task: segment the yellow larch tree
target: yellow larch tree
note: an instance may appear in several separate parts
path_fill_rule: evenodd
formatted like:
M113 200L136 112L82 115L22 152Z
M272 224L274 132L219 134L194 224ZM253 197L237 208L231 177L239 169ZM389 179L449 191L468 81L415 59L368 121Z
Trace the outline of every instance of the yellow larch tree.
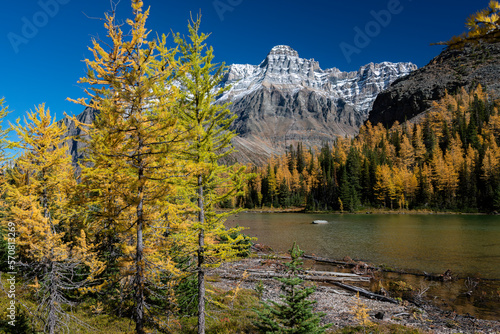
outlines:
M375 196L383 205L385 207L387 207L387 200L389 200L391 209L393 208L393 202L396 198L396 189L393 180L393 172L387 164L384 164L376 167L376 169L374 190Z
M430 163L432 170L432 178L435 189L441 195L444 202L452 203L456 196L456 191L458 187L459 177L458 171L461 166L453 166L454 158L448 151L443 156L443 153L439 147L435 147L433 153L433 157Z
M335 146L334 155L337 163L341 165L345 164L350 147L350 144L351 140L346 138L339 137L336 139Z
M294 167L291 173L290 186L290 187L293 192L297 192L300 190L301 186L300 174L298 172L296 167Z
M500 29L500 3L497 1L491 0L488 7L472 15L468 18L466 22L466 26L469 30L467 37L468 39L475 38L486 37L488 34L496 32Z
M412 145L410 140L406 134L403 134L402 137L401 141L400 154L399 152L400 158L400 167L403 168L411 168L414 166L415 160L415 151Z
M319 164L318 159L319 156L317 148L314 145L314 147L310 149L305 151L304 154L306 164L306 168L305 169L309 172L309 176L308 180L309 184L310 187L314 187L318 185L319 183L319 176L321 173Z
M120 305L129 308L119 312L130 312L135 322L135 331L139 334L145 333L147 324L157 327L162 325L161 317L167 310L157 313L155 304L169 298L170 288L165 279L178 273L170 251L172 243L181 241L172 233L181 228L178 215L189 200L187 186L182 177L193 171L177 158L185 144L187 130L179 123L174 104L178 95L176 86L172 82L175 65L174 52L166 47L166 36L152 40L148 39L149 32L145 26L150 9L143 11L143 1L132 0L133 19L125 21L131 32L124 33L121 25L116 22L115 11L105 16L105 25L109 42L93 40L93 46L89 48L95 59L85 59L89 72L80 82L91 86L86 91L91 98L91 103L81 98L74 102L99 110L94 123L82 125L90 139L87 151L88 158L82 169L82 184L86 186L89 193L87 205L93 208L94 228L105 236L113 235L112 246L118 255L115 260L118 271L107 283L110 292L119 290Z
M375 130L370 121L368 121L360 127L359 133L357 137L356 136L356 140L365 145L370 149L374 149L375 146L377 142L377 138L375 136Z
M377 145L381 143L379 142L386 140L386 136L387 132L385 128L382 124L383 123L379 123L373 127L373 140L372 138L373 144L373 148Z
M403 170L399 168L395 167L391 168L392 177L392 181L394 186L395 198L397 200L398 208L403 210L406 206L406 199L404 185L404 175L402 174Z
M488 181L492 181L496 178L498 178L498 173L500 169L500 149L497 144L496 140L492 135L487 141L487 147L484 156L482 166L482 178Z
M418 171L419 179L419 190L424 201L429 201L433 197L435 192L435 188L433 184L433 171L429 163L424 163Z
M396 190L396 197L398 200L398 204L400 208L408 208L408 204L413 201L418 187L418 183L416 175L406 167L397 168L396 166L392 168L395 188Z
M38 307L34 312L43 325L44 332L57 333L68 328L71 322L82 324L79 320L67 312L65 307L72 304L66 294L72 290L83 289L93 282L95 276L103 269L103 264L98 260L93 245L87 242L85 230L80 230L77 236L70 235L69 226L71 198L76 186L74 171L63 138L66 128L57 124L43 104L33 112L29 112L23 126L19 118L13 127L20 140L13 146L20 150L20 157L16 159L15 166L9 172L6 188L6 201L9 207L5 220L15 223L18 235L17 242L20 248L20 258L24 269L35 282L36 295Z
M412 140L412 145L414 148L414 155L415 161L419 164L423 162L427 151L425 145L423 141L422 128L420 124L416 124L413 129Z
M465 153L464 160L464 166L466 166L468 171L471 172L476 168L476 164L478 153L477 151L473 149L471 145L469 145Z
M490 137L491 134L497 138L500 138L500 115L498 114L498 110L495 108L494 114L490 116L489 122L486 125L483 129L483 135L486 137Z
M493 42L497 42L500 38L499 34L500 30L500 3L494 0L490 0L488 7L473 14L467 18L466 23L467 32L462 34L459 36L455 36L446 42L434 43L440 45L447 45L452 48L461 48L467 43L477 43L480 41Z
M288 167L289 165L289 157L285 154L284 154L278 157L278 169L276 175L278 185L280 185L284 182L287 186L289 190L291 186L291 178L292 176L290 171Z
M463 144L458 135L457 134L451 138L449 143L449 147L446 153L448 155L447 160L452 168L454 173L458 173L461 168L462 168L464 160L465 153L463 149Z

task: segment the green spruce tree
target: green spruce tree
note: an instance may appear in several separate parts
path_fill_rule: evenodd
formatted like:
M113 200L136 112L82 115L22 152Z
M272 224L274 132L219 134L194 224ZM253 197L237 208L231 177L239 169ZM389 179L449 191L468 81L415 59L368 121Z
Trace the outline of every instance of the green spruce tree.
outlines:
M277 278L282 284L282 291L285 293L280 296L283 302L282 304L272 301L269 303L263 303L264 309L261 311L255 310L259 318L256 324L257 328L263 333L270 334L278 333L297 334L317 334L324 333L326 329L329 325L324 326L320 325L321 318L325 315L322 313L313 313L313 306L316 302L308 299L315 290L315 287L304 287L302 279L298 276L301 270L302 261L299 259L304 253L295 242L289 252L291 256L291 261L285 264L287 269L288 277Z

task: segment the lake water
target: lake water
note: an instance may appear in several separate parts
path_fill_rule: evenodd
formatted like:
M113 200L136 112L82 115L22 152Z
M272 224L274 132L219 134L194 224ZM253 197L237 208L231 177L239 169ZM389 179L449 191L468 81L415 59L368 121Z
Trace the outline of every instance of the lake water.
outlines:
M336 259L341 259L347 256L355 259L399 269L414 269L440 275L449 269L455 274L462 276L474 275L483 278L500 278L500 216L476 215L374 215L278 213L241 213L236 216L229 218L227 224L231 226L240 225L248 228L244 233L258 238L258 242L269 246L277 251L287 251L295 240L307 254ZM310 224L314 220L328 220L327 224Z

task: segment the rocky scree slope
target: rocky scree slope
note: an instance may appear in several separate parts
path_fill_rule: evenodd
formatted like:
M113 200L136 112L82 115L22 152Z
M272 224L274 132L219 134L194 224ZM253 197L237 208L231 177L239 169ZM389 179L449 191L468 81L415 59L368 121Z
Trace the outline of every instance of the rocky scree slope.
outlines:
M446 90L452 94L462 87L468 90L474 88L480 83L494 98L500 98L500 43L490 43L480 42L476 44L469 44L461 49L455 49L447 48L427 65L396 81L386 90L378 95L374 103L368 119L373 124L382 123L386 126L390 126L396 121L403 122L411 119L424 112L432 106L432 102L440 99L444 96Z

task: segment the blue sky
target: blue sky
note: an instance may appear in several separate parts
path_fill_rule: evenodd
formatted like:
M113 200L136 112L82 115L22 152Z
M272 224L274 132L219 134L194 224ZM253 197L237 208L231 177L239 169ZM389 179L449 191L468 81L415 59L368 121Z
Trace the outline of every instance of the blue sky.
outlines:
M147 26L152 32L167 33L171 31L185 33L189 12L202 13L202 31L213 33L208 42L213 46L217 60L232 63L259 64L274 45L286 44L298 51L301 58L315 58L323 69L336 67L344 71L356 70L361 66L370 62L393 61L410 61L422 67L442 51L442 46L430 46L431 42L444 41L465 31L464 20L474 12L487 6L488 0L471 1L457 0L432 1L428 0L339 1L335 0L176 0L144 0L145 6L151 6L151 13ZM105 35L103 22L97 19L110 9L110 2L106 0L24 0L3 2L0 14L0 97L4 97L12 112L9 121L21 116L36 105L44 102L59 119L64 113L79 114L83 107L66 101L67 97L86 97L81 85L76 82L87 72L82 60L91 56L87 49L93 36ZM130 1L122 0L118 6L118 16L123 19L131 16Z

